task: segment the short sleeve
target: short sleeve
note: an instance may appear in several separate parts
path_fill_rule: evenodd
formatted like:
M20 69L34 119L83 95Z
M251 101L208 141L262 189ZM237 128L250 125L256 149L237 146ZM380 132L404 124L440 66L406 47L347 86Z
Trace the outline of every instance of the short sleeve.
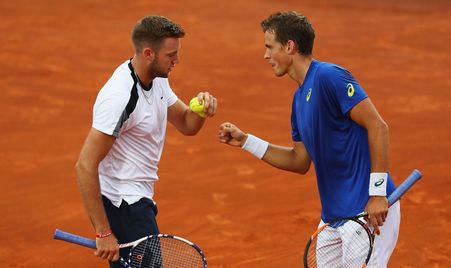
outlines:
M343 115L347 115L350 110L364 99L368 97L366 93L360 85L354 78L350 72L345 69L337 65L333 65L326 68L321 69L318 74L320 75L319 80L325 93L337 103L342 114Z
M115 130L118 125L118 122L124 118L126 118L121 115L127 110L125 108L130 97L130 94L127 95L123 93L119 92L112 87L108 87L108 82L98 94L93 110L93 122L92 127L104 133L112 136Z
M169 107L173 105L178 99L177 95L175 94L170 86L169 81L167 78L158 78L161 79L161 80L163 87L164 94L166 95L167 105L167 107Z

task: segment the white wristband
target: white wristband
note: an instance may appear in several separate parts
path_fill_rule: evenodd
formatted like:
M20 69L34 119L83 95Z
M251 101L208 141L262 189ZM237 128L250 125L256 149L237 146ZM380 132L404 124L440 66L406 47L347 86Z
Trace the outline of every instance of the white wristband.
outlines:
M260 159L262 159L269 145L269 143L251 134L248 134L248 136L245 142L242 147L245 150L249 152L255 156Z
M388 173L379 173L373 172L375 173L370 173L370 177L369 194L371 196L386 196L386 192L387 184Z

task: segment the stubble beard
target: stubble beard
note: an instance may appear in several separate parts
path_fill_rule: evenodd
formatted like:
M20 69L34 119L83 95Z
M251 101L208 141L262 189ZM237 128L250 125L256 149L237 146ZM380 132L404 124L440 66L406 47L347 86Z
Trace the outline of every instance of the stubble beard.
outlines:
M158 57L155 57L154 61L151 64L149 69L151 76L151 77L155 77L168 78L169 74L167 71L162 70L161 66L159 66L159 61Z

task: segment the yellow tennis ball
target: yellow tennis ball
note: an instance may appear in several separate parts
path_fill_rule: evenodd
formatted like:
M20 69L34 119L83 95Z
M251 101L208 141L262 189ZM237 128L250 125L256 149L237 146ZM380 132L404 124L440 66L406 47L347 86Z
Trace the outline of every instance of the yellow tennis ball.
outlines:
M200 103L197 97L195 97L190 100L189 106L192 111L196 113L203 118L207 117L204 111L204 105Z

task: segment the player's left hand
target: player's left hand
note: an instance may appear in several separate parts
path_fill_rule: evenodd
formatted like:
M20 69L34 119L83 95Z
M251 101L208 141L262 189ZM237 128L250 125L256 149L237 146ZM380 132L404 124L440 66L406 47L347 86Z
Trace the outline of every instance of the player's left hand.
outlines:
M380 232L379 226L382 226L385 221L386 218L388 213L388 199L384 196L370 196L369 200L365 208L365 210L368 214L367 219L374 229L374 232L379 236Z
M213 95L208 92L199 92L197 95L197 97L199 101L199 103L203 104L204 108L204 112L206 116L207 117L211 117L215 115L217 108L217 100Z

